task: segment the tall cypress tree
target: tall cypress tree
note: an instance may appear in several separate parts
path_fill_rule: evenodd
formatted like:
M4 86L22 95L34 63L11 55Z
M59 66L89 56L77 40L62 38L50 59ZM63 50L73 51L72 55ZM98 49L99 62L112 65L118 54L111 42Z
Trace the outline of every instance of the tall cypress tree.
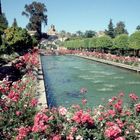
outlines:
M105 34L111 37L112 38L116 37L115 36L114 26L112 20L111 18L108 26L108 30L105 30Z
M8 22L6 18L4 13L2 13L1 0L0 1L0 35L2 35L4 30L8 27Z
M14 28L18 27L17 21L15 17L12 25L12 27L16 27Z

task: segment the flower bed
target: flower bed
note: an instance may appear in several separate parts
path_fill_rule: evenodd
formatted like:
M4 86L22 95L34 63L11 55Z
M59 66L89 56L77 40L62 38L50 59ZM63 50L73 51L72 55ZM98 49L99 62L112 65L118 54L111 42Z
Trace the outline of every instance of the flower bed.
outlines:
M0 84L0 135L2 139L12 139L14 135L15 136L17 129L21 127L21 126L32 125L33 123L33 116L35 115L37 108L36 110L37 101L34 97L37 89L36 88L37 80L33 72L33 70L38 68L38 55L35 51L31 54L29 53L15 60L12 64L16 69L20 70L23 75L21 79L17 81L13 82L14 81L9 81L9 78L7 77L3 79Z
M128 57L114 55L110 54L103 53L93 52L83 52L82 55L90 56L93 57L97 58L111 61L125 64L129 65L138 66L139 62L138 58L134 57L132 57L126 56Z
M60 49L59 52L61 54L78 54L86 56L94 57L100 59L108 60L111 61L125 64L134 66L138 66L140 64L139 59L135 57L131 57L127 56L128 57L123 56L119 56L110 54L95 52L83 52L76 50L66 50Z
M36 53L31 53L33 54L28 54L19 59L19 60L23 59L25 61L17 61L14 64L17 68L23 71L24 68L26 68L26 74L22 78L22 79L15 82L10 83L5 78L0 85L0 131L1 139L8 140L12 139L21 140L84 140L140 140L140 104L139 97L132 93L129 95L130 99L129 105L125 106L123 104L124 93L120 93L117 97L113 97L109 99L107 104L103 105L100 105L94 109L88 108L87 101L84 97L80 105L72 105L71 107L67 108L61 106L57 108L43 108L40 110L37 109L37 101L35 98L37 80L33 73L34 66L38 67L38 58ZM80 90L81 94L86 94L87 89L83 88Z

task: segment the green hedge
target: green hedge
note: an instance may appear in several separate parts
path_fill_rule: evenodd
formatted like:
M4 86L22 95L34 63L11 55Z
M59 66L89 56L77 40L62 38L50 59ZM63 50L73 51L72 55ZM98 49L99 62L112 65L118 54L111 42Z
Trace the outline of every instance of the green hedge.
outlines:
M80 50L85 49L83 50L88 50L90 51L95 49L99 51L106 51L106 50L110 52L115 51L115 52L119 52L123 55L126 53L124 52L132 51L136 51L138 52L134 55L138 56L139 55L140 45L140 31L137 31L129 36L126 34L122 34L117 36L116 38L112 39L108 36L95 37L91 38L85 38L72 40L66 41L63 43L64 47L65 47L72 50Z

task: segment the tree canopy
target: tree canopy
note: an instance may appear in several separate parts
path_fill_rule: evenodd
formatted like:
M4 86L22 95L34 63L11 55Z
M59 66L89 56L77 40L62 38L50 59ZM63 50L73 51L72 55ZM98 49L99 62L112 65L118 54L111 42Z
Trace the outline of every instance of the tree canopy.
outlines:
M122 34L128 34L127 29L126 31L124 22L121 21L117 23L115 29L115 36Z
M113 43L110 37L108 36L101 36L103 37L99 37L96 42L96 44L98 48L107 49L111 47L112 47Z
M140 30L140 26L139 24L136 28L136 30Z
M131 34L129 38L129 42L130 48L137 50L140 50L140 31L136 31L135 33Z
M43 22L45 26L46 24L47 26L47 14L46 16L47 9L44 3L42 3L34 1L33 3L32 1L32 3L28 5L26 4L24 8L26 10L22 12L22 15L24 15L29 18L29 22L26 27L27 27L28 30L36 30L39 34L40 36L41 34L41 27Z
M1 35L8 26L8 22L4 13L3 12L0 16L0 33Z
M13 51L20 52L25 50L29 48L29 46L30 48L32 44L32 40L31 37L28 33L26 29L23 29L19 27L15 28L16 27L9 27L11 28L7 28L5 31L5 39L6 43L10 46Z
M79 30L77 32L76 30L76 34L78 37L82 37L83 36L83 32Z
M90 38L96 35L96 32L91 30L86 30L84 34L84 37L89 38Z
M127 34L120 34L122 35L118 35L114 40L114 47L118 49L124 50L128 49L129 44L128 41L129 38Z

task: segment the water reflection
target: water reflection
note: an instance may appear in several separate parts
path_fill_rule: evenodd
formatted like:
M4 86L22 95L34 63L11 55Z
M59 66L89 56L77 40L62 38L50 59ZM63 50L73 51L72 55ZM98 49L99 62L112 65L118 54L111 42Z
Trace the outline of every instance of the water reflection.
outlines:
M113 89L111 88L100 88L102 89L97 89L97 91L101 91L105 92L106 91L113 91Z
M116 96L119 92L123 92L127 94L134 92L138 94L136 95L140 95L140 75L137 74L126 70L111 66L99 63L93 61L80 58L72 56L42 56L43 71L45 72L45 79L47 86L48 93L47 91L47 93L49 105L52 106L63 105L68 106L72 104L76 104L81 102L81 99L86 97L90 106L94 106L100 104L102 98L108 99L113 96ZM88 91L84 96L79 93L81 92L79 92L82 87L86 87ZM125 98L126 102L129 98Z

